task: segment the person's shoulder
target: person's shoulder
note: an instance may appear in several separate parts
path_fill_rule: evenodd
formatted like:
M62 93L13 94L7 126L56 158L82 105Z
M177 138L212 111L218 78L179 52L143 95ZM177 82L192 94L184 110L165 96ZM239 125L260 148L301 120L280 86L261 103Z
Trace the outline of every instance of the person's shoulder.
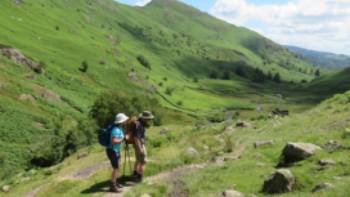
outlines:
M112 131L114 133L118 133L122 132L122 129L119 127L114 127Z

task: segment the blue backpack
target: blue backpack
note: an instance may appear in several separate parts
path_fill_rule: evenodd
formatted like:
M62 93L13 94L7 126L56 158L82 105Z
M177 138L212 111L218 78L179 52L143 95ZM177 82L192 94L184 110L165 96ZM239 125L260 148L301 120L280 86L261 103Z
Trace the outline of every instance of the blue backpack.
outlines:
M113 123L112 125L110 125L106 128L100 130L98 137L98 140L100 144L101 145L105 147L109 147L111 142L111 133L115 126Z

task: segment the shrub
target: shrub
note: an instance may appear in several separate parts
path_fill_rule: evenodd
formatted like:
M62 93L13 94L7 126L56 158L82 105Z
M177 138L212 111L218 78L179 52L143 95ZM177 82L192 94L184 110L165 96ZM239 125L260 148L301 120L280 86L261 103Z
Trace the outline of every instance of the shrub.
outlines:
M82 73L86 73L89 67L88 63L84 60L81 64L80 68L79 66L79 71L84 72Z
M60 27L59 26L55 26L55 30L58 31L60 30Z
M209 75L209 78L213 79L217 79L218 78L218 74L217 71L211 71Z
M166 94L170 96L172 95L174 89L172 88L167 87L165 91L165 95Z
M182 101L178 101L176 104L179 106L182 106L183 104L183 102Z
M193 80L194 83L198 83L199 81L200 80L196 77L194 77Z
M238 66L235 70L236 75L243 77L247 76L246 75L243 69L241 69L243 68L239 66L239 68Z
M145 68L150 69L151 69L151 66L149 62L143 55L139 55L137 58L137 59L141 65L143 65Z
M224 71L222 78L224 80L230 80L231 76L229 71Z

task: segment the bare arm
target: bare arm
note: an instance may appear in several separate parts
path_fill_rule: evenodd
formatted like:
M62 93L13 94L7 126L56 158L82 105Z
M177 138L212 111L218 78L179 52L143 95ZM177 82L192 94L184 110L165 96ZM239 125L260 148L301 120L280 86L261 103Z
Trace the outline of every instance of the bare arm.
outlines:
M113 145L117 144L121 144L123 141L123 139L115 137L112 138L112 143Z

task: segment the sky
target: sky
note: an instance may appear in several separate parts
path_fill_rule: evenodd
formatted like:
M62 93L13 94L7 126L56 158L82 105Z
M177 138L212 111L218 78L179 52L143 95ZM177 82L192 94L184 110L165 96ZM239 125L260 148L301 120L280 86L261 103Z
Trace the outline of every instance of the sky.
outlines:
M193 6L218 18L239 26L243 26L255 31L276 42L282 44L292 45L310 49L350 55L350 0L180 0ZM137 6L143 6L152 0L116 0L122 3Z

